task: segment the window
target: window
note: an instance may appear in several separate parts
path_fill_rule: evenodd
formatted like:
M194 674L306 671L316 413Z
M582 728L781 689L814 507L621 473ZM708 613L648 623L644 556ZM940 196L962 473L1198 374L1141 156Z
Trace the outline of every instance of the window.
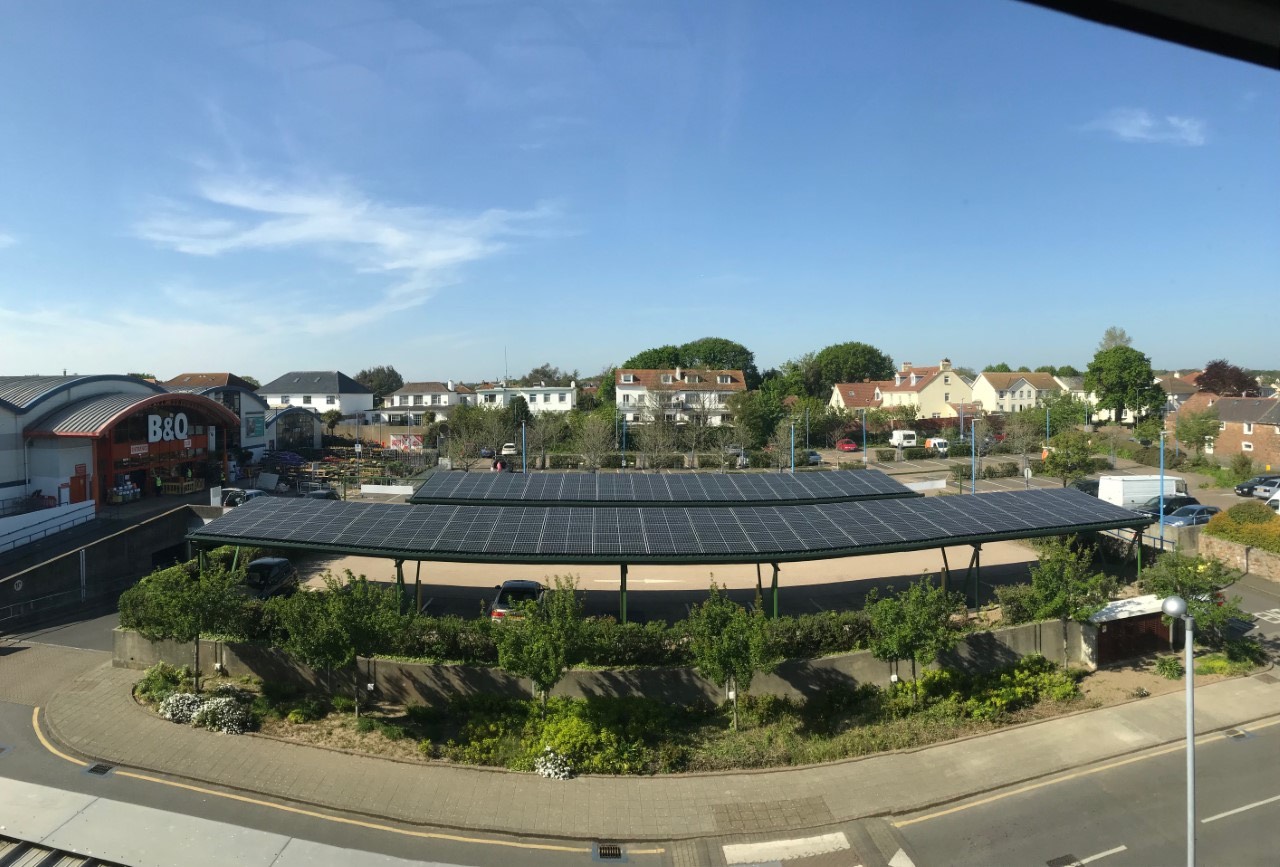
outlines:
M1000 399L1004 399L1006 395L1006 391L1003 390L999 391L998 396Z
M631 394L623 394L623 404L631 404Z
M624 383L634 383L635 381L634 375L629 373L625 373L621 375L621 381Z
M717 382L721 384L731 384L731 377L728 375L719 375L717 378Z
M312 397L309 395L303 395L302 401L304 405L309 405L312 401Z
M336 405L336 396L332 395L326 395L326 405Z
M949 392L945 393L944 394L944 402L950 402L950 396Z
M1245 441L1241 443L1242 451L1247 452L1253 451L1253 445L1251 442Z
M413 406L423 406L423 395L418 394L413 396Z
M433 394L430 401L431 405L439 405L441 401L440 400L441 396L438 394Z
M672 413L667 413L665 416L665 420L669 422L674 422L676 419L676 414Z
M567 398L566 394L562 392L558 396L559 402L562 403L566 402Z
M483 396L485 403L496 403L496 395L492 394L487 394Z
M664 384L671 384L672 380L672 374L661 374L661 382Z
M944 385L949 385L950 383L950 376L948 375L944 375Z
M1243 434L1248 435L1253 434L1253 423L1243 423Z
M940 418L940 413L932 413L931 417L937 419L935 418Z
M1225 431L1226 429L1226 423L1224 422L1220 422L1219 429L1219 431Z
M281 395L281 404L289 404L292 398L288 395Z

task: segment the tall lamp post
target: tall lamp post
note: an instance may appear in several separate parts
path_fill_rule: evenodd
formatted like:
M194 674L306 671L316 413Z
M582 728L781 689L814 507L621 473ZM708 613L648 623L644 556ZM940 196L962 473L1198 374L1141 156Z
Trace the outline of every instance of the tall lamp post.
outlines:
M1165 524L1164 515L1165 463L1165 439L1166 431L1161 430L1159 442L1160 444L1160 491L1159 495L1160 499L1159 535L1161 546L1161 551L1164 552L1164 528Z
M862 447L864 459L864 468L868 466L869 459L867 451L867 409L864 405L862 409Z
M971 435L970 439L971 453L971 494L976 493L977 452L976 435L976 423L977 419L976 416L971 420Z
M791 454L791 471L794 475L795 469L795 425L793 420L790 430L791 446L790 444Z
M1193 648L1194 617L1189 613L1186 601L1177 595L1163 599L1162 608L1164 614L1174 619L1184 619L1185 631L1186 725L1186 864L1190 867L1195 867L1195 829L1196 821L1195 798L1195 761L1194 756L1195 734L1193 680L1194 673Z

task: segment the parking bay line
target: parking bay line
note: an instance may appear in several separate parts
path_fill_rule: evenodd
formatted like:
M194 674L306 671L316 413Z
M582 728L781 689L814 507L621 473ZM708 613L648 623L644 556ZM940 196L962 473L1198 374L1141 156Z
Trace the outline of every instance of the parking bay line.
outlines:
M1201 823L1208 823L1253 809L1261 806L1280 801L1280 795L1279 795L1249 804L1202 819Z

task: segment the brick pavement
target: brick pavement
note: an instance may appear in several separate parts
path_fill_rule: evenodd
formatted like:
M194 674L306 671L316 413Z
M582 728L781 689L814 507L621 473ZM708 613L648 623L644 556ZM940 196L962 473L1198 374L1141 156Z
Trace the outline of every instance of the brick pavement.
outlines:
M91 758L333 809L429 826L547 837L632 840L675 840L751 831L798 831L871 816L900 814L1178 740L1183 736L1182 694L1175 693L1015 728L952 743L819 766L768 771L639 778L585 777L566 782L544 780L533 775L437 764L412 764L336 752L260 738L218 735L162 721L133 702L129 689L140 673L104 664L89 670L55 692L43 715L52 739L73 751ZM1280 714L1280 680L1269 674L1211 684L1197 690L1197 731L1208 732ZM0 699L6 699L14 678L4 675L13 657L0 657Z

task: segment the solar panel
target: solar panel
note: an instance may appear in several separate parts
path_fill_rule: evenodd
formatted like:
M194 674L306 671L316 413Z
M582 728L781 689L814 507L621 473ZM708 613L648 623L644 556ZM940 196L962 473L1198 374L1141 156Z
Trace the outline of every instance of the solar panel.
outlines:
M591 473L535 472L526 474L443 471L432 474L409 499L413 504L487 504L557 505L572 503L625 505L679 503L716 505L823 502L847 500L891 498L919 498L918 494L876 470L799 473L725 473L703 472L652 473Z
M962 496L869 500L817 504L688 506L583 506L404 505L336 502L263 497L233 509L188 536L197 543L254 544L427 560L477 560L550 563L737 562L810 559L1069 533L1083 530L1146 526L1151 517L1127 511L1070 488Z

